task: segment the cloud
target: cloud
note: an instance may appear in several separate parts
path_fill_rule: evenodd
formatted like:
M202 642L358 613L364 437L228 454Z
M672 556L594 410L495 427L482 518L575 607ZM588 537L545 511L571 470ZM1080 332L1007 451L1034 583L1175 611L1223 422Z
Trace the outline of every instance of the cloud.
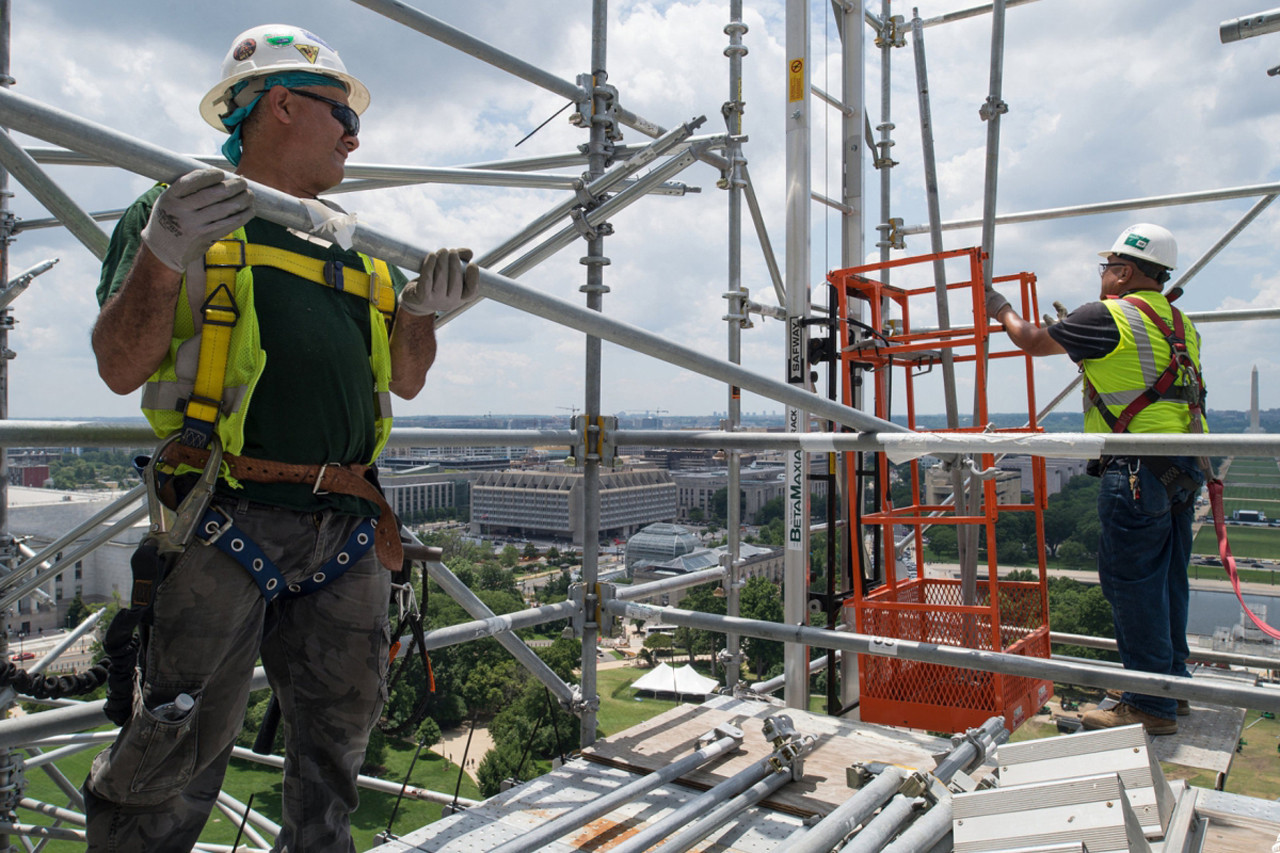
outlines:
M1076 4L1031 3L1008 11L997 211L1005 213L1279 180L1274 141L1280 137L1279 82L1267 77L1279 35L1219 45L1217 21L1256 10L1241 4L1083 1ZM449 165L573 152L588 138L562 114L517 148L514 144L565 104L565 100L357 5L281 0L267 12L247 0L226 0L212 19L202 7L147 0L91 8L73 0L47 0L14 8L12 63L17 92L179 152L215 152L222 138L195 113L235 34L267 17L306 26L331 42L374 94L354 163ZM699 162L675 178L702 192L645 199L612 218L614 233L605 239L604 313L711 356L726 353L727 225L719 171ZM95 314L96 262L61 229L22 232L12 248L11 273L52 255L63 261L15 303L10 411L20 417L134 414L136 401L107 393L98 379L87 341ZM487 302L442 328L440 355L421 398L399 405L400 413L536 412L583 404L583 335ZM626 108L667 128L704 114L703 134L724 131L720 107L729 95L723 0L614 0L609 11L608 79ZM1097 296L1096 252L1132 221L1160 221L1178 235L1184 271L1245 213L1254 198L1000 227L994 246L997 272L1035 272L1043 311L1055 298L1073 306ZM924 31L943 220L981 216L988 127L977 115L989 89L989 15ZM463 244L484 252L566 197L561 191L427 185L347 195L341 202L364 222L422 247ZM785 4L772 0L745 9L745 154L776 255L785 261ZM589 71L589 7L417 0L411 4L566 81ZM1184 298L1185 310L1280 305L1280 211L1268 210L1198 275ZM601 374L605 410L659 408L685 414L726 408L725 385L607 344ZM912 40L891 55L891 215L912 226L927 221ZM1206 363L1215 406L1241 408L1248 404L1248 369L1274 336L1265 323L1204 326ZM49 171L88 211L123 207L151 181L106 168L49 167ZM521 277L522 284L582 305L585 245L580 240ZM821 194L839 196L840 114L813 102L812 185ZM818 301L827 269L840 265L841 214L816 204L811 211L811 285ZM838 96L840 47L827 4L813 4L811 30L813 81ZM782 376L783 325L757 317L742 339L743 365L771 378ZM776 301L750 219L743 215L742 282L760 302ZM880 170L864 169L863 258L878 258ZM880 124L880 54L865 30L867 105L872 126ZM1043 400L1075 376L1065 358L1035 363ZM48 216L22 187L14 186L13 210L23 221ZM992 410L1026 405L1003 381L991 387ZM982 235L972 229L944 233L947 248L975 245ZM930 267L894 272L897 283L931 284ZM916 234L893 259L928 251L929 236ZM934 320L932 300L924 297L913 315L918 325ZM940 0L927 16L971 5L967 0ZM1264 408L1267 400L1274 363L1262 360ZM922 411L943 409L933 389L921 398ZM961 323L968 300L952 296L952 319ZM747 410L781 408L748 395ZM626 129L627 144L646 138Z

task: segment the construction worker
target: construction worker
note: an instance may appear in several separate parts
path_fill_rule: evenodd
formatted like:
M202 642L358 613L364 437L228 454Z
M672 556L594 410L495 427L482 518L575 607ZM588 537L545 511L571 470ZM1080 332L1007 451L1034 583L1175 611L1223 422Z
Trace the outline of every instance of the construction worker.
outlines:
M993 290L987 295L987 315L1002 324L1015 345L1033 356L1067 354L1084 372L1085 432L1188 433L1205 431L1199 357L1200 337L1192 324L1161 293L1176 264L1176 243L1169 230L1143 222L1122 231L1109 251L1100 252L1101 300L1085 305L1040 327L1020 316L1002 295ZM1186 629L1189 601L1188 570L1194 499L1205 479L1194 457L1104 457L1089 467L1102 479L1098 502L1100 525L1098 565L1101 588L1112 609L1117 643L1124 668L1188 678ZM1114 705L1084 714L1083 728L1096 729L1141 723L1150 735L1176 734L1178 715L1190 713L1186 701L1125 691Z
M143 411L165 442L156 463L159 501L175 513L173 530L150 538L134 557L134 606L147 633L136 691L124 708L120 737L94 763L84 787L89 850L188 851L194 846L217 795L243 717L255 663L261 657L284 722L285 756L281 828L276 851L352 851L348 814L357 806L356 778L385 697L389 649L389 571L401 568L398 526L377 486L373 465L390 431L389 391L408 399L419 393L436 353L435 316L475 298L478 273L467 250L440 250L424 258L416 280L337 243L351 219L316 196L341 182L370 94L322 39L296 26L270 25L247 30L235 39L200 113L229 139L223 150L238 174L201 168L144 194L127 210L112 238L98 292L102 309L91 338L100 373L111 390L124 395L144 386ZM324 239L255 217L249 180L304 200ZM192 510L183 495L220 472L209 503ZM194 534L179 548L178 526L193 522Z

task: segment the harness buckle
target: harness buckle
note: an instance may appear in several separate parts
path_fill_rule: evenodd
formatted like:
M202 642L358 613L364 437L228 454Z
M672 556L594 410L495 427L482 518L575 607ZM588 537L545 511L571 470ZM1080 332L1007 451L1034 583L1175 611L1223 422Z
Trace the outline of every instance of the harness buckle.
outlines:
M227 511L220 506L215 505L210 508L221 515L224 520L207 538L194 537L204 545L213 545L228 530L233 526L233 518Z
M238 269L247 266L246 241L234 238L228 238L221 240L215 241L205 255L205 269L224 269L229 268ZM216 252L232 250L233 246L239 246L239 262L211 263L209 259Z
M326 495L330 493L326 490L322 490L321 485L323 479L326 472L329 468L338 468L342 467L341 463L331 462L320 466L313 487L313 494L318 495Z

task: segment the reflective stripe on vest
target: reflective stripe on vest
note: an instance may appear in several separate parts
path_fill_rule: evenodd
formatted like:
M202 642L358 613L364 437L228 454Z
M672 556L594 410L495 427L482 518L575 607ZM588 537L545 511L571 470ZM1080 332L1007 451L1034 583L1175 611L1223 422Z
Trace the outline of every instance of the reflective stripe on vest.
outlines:
M1086 432L1111 432L1113 423L1127 407L1155 386L1172 359L1173 353L1163 334L1139 307L1123 299L1106 299L1103 303L1108 309L1120 335L1120 342L1110 354L1098 359L1087 359L1082 363L1085 376L1084 410ZM1126 431L1133 432L1184 433L1197 430L1191 422L1191 405L1199 402L1198 390L1189 386L1181 376L1178 383L1164 391L1156 401L1137 412ZM1176 311L1159 292L1143 291L1127 295L1145 302L1167 323ZM1199 334L1183 315L1184 334L1187 353L1199 374ZM1106 406L1106 416L1098 407Z
M142 410L158 436L166 437L180 430L211 432L215 425L227 453L242 452L244 424L253 390L265 366L254 309L252 265L272 266L318 284L335 287L369 301L371 339L370 366L374 378L375 450L368 463L376 459L389 437L391 427L389 322L394 311L395 297L388 264L360 253L365 271L354 270L284 250L247 243L243 227L226 239L215 243L206 257L205 269L196 271L190 282L184 277L169 353L143 389ZM203 287L199 286L199 273L204 273Z

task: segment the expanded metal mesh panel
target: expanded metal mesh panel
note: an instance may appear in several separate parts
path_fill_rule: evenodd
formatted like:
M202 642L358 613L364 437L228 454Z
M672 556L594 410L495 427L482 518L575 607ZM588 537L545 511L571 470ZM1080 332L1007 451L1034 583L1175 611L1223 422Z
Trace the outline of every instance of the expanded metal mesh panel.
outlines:
M987 585L978 589L974 606L963 607L959 581L919 579L888 589L877 590L856 606L860 632L894 639L1048 658L1048 627L1044 622L1044 603L1038 584L998 582L994 603ZM1003 675L874 655L861 655L860 664L862 720L952 732L978 724L993 714L1003 714L1012 728L1041 706L1050 694L1051 685L1039 679Z

